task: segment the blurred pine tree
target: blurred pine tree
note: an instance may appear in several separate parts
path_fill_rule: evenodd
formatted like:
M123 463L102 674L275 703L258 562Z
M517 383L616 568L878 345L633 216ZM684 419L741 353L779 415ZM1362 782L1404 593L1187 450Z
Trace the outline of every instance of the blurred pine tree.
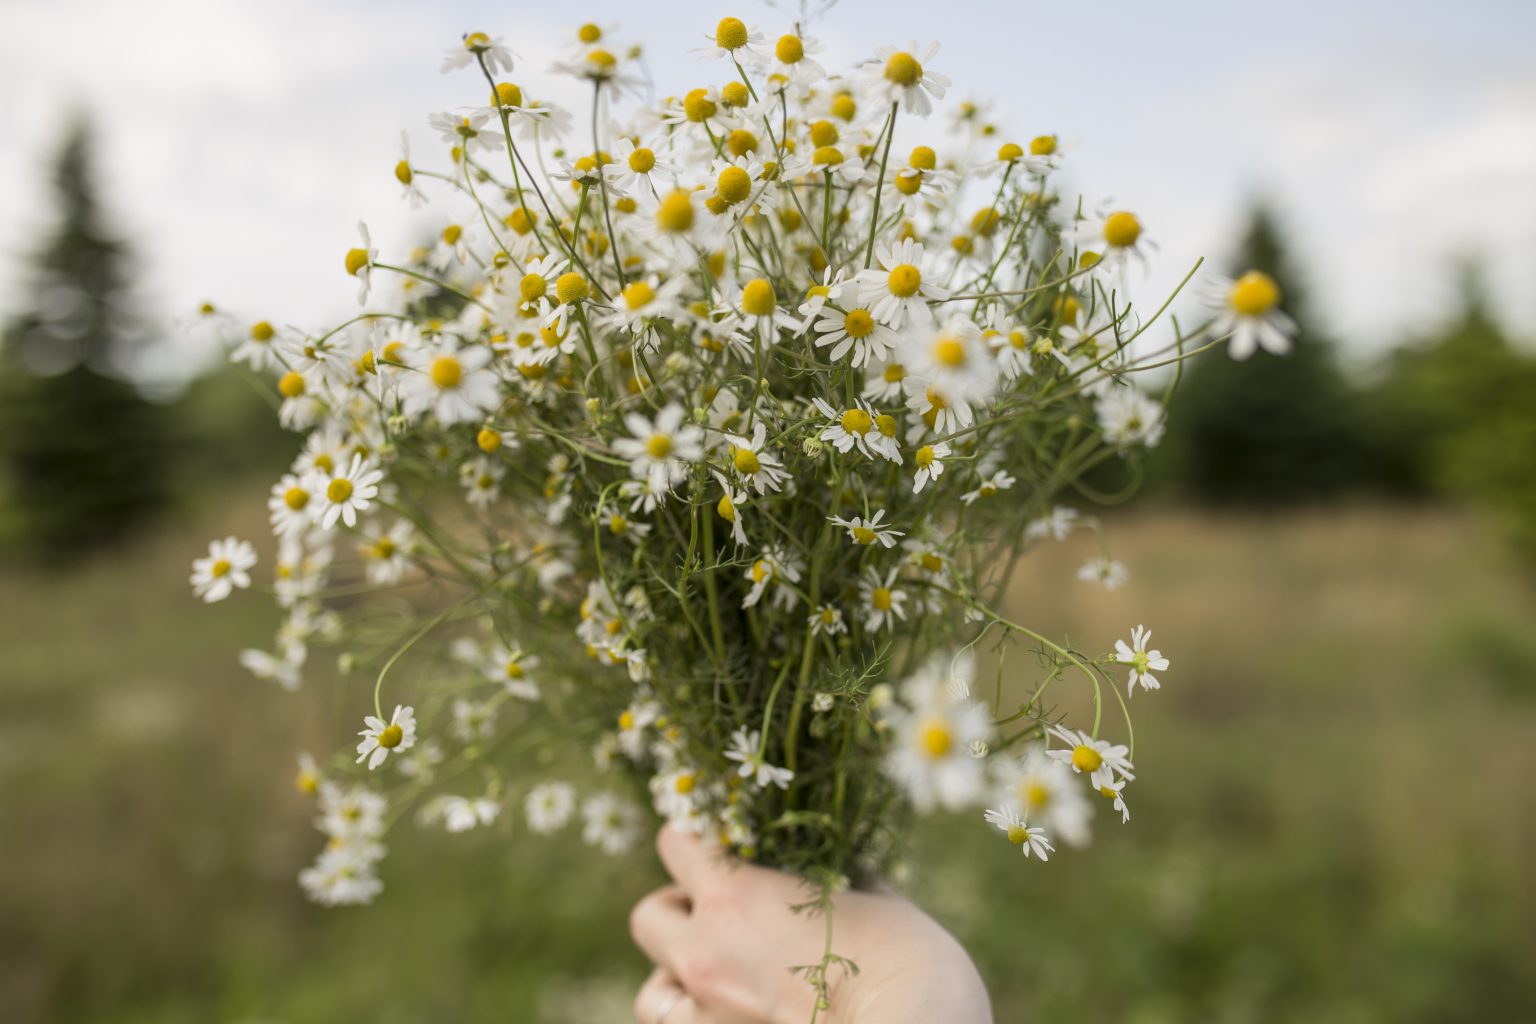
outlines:
M166 411L143 398L128 379L153 337L132 304L129 250L105 226L93 176L90 125L78 117L69 129L55 166L54 185L60 211L58 227L33 259L30 306L9 325L0 344L0 512L0 537L25 553L49 560L61 560L120 537L167 500L169 476Z
M1353 487L1364 471L1360 423L1354 391L1339 371L1331 345L1311 320L1299 276L1293 269L1276 218L1267 207L1255 206L1245 238L1231 269L1233 277L1253 268L1272 276L1282 290L1282 307L1299 325L1292 353L1280 358L1261 350L1245 361L1233 361L1221 350L1192 362L1170 406L1167 437L1150 470L1154 484L1169 484L1209 503L1236 504L1293 503L1335 496Z

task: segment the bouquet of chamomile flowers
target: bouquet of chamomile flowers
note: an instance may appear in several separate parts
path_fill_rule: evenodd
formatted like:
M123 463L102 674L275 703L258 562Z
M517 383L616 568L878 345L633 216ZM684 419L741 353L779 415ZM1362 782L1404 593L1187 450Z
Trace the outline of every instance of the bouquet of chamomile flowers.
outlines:
M300 883L324 904L366 902L378 894L386 829L406 817L455 832L503 822L541 834L577 826L588 843L619 855L664 822L832 891L896 868L909 816L938 810L973 814L979 841L1009 841L1032 861L1085 841L1095 802L1123 819L1134 777L1128 702L1169 666L1140 625L1093 654L1007 619L998 604L1027 552L1094 523L1059 502L1137 476L1138 461L1163 433L1164 402L1137 381L1230 339L1234 356L1288 345L1276 285L1261 273L1216 284L1203 324L1148 333L1168 304L1146 315L1125 301L1124 278L1149 248L1138 214L1063 196L1053 184L1064 156L1054 134L1008 137L975 103L955 106L951 131L935 130L935 106L951 87L935 46L878 46L859 67L830 70L800 25L770 36L728 16L706 38L700 87L656 100L641 50L606 27L582 25L551 71L584 82L591 106L577 116L542 99L502 40L474 31L450 49L445 68L464 74L467 107L430 118L440 144L393 167L407 203L439 203L434 242L394 256L362 239L336 261L358 289L362 312L322 332L257 322L231 343L303 447L267 500L277 556L271 589L285 616L273 645L240 655L254 675L297 690L317 648L336 652L343 705L360 736L300 772L327 841ZM209 602L251 585L254 547L231 536L194 563L194 591ZM978 656L1009 642L1025 648L1007 684L975 679ZM1098 558L1081 575L1113 588L1125 570ZM1083 688L1081 721L1058 713L1060 687Z

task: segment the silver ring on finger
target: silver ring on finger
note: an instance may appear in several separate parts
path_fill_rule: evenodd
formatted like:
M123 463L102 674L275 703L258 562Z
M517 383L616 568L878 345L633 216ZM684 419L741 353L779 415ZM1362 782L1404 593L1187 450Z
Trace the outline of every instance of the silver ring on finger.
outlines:
M659 1007L656 1015L654 1024L664 1024L667 1017L670 1013L685 997L686 993L681 990L676 990L669 994Z

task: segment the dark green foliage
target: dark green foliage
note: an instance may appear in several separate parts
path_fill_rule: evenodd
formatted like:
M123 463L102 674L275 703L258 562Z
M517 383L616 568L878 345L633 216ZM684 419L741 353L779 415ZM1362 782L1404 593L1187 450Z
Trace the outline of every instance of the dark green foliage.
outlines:
M1197 499L1212 503L1294 503L1334 496L1353 487L1365 469L1357 401L1335 364L1332 347L1309 320L1297 275L1291 267L1277 222L1269 211L1258 206L1231 272L1233 277L1253 268L1269 274L1282 288L1282 308L1299 324L1294 350L1282 358L1261 350L1242 363L1217 350L1190 363L1169 410L1169 430L1154 476L1178 486Z
M162 409L144 399L126 379L150 338L130 304L127 250L103 225L91 175L89 132L82 122L71 128L56 167L55 186L60 208L59 226L34 259L31 306L6 329L0 360L0 536L25 553L48 559L66 558L121 537L167 500L166 417Z
M1536 553L1536 359L1516 348L1493 318L1474 272L1467 272L1462 313L1437 336L1397 351L1387 376L1371 404L1373 433L1382 451L1405 483L1427 491L1477 498L1498 512L1525 548Z

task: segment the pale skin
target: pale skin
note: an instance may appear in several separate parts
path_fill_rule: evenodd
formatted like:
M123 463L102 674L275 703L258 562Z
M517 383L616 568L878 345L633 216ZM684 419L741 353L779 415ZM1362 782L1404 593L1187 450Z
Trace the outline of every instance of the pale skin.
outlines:
M633 939L656 967L637 995L634 1007L636 1024L807 1024L812 1017L816 995L803 976L790 973L791 966L820 963L826 941L826 919L818 912L794 912L789 908L812 899L815 893L795 877L726 857L717 847L668 827L659 832L656 849L674 883L646 895L632 911L630 922ZM893 893L844 891L833 898L833 952L858 964L857 976L834 967L829 973L830 1008L819 1014L817 1024L991 1024L992 1016L985 987L970 957L951 935L909 901Z

